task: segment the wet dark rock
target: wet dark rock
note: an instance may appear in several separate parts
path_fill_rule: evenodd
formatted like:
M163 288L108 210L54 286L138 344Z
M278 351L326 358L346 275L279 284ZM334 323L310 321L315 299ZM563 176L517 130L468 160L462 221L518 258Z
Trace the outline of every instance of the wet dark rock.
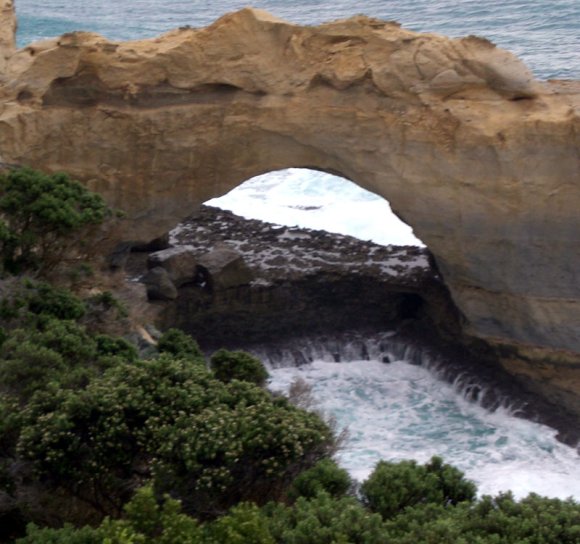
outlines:
M195 251L187 247L174 247L159 251L150 254L147 261L147 265L149 269L160 267L166 270L170 279L176 287L180 287L186 283L193 281L196 275L197 265L197 259Z
M198 266L207 273L207 279L212 290L222 290L249 284L253 279L253 274L245 263L242 255L238 252L226 247L222 247L213 250L200 256L198 262Z
M160 267L154 267L144 276L143 281L147 288L147 295L150 300L168 301L177 299L178 293L176 286L174 285L165 269Z

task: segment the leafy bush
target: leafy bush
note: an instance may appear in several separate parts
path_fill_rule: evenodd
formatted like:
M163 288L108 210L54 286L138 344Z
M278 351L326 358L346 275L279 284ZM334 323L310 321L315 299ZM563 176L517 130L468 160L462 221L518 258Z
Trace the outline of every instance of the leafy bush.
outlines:
M41 528L34 525L29 525L26 536L15 541L19 544L103 544L102 534L98 531L90 527L77 528L67 523L62 529ZM129 544L128 542L122 544Z
M94 337L96 344L96 348L99 355L106 356L119 357L125 361L135 361L138 357L138 352L135 346L123 338L113 337L108 335L100 334Z
M221 517L209 524L205 524L203 536L203 544L275 544L275 541L270 531L269 525L269 521L259 508L255 504L247 503L242 503L232 508L228 514Z
M444 463L442 458L438 456L433 456L425 466L428 473L436 475L438 479L438 485L442 494L442 500L445 505L455 505L461 502L467 501L471 502L476 498L477 488L473 482L465 479L464 473L452 465Z
M70 179L66 174L46 174L26 168L22 168L0 175L0 250L3 269L11 273L19 273L25 271L49 271L64 261L77 258L81 252L82 239L89 235L89 229L103 222L111 213L101 196L90 192L79 183Z
M158 342L158 350L162 353L167 353L182 358L203 360L203 354L195 340L181 330L172 328L166 331L160 338Z
M22 427L18 443L18 455L32 463L37 475L48 484L65 490L105 512L116 514L132 490L155 473L158 487L182 498L187 512L208 516L220 514L241 500L265 501L281 495L296 475L323 457L332 443L332 433L317 416L276 401L265 391L250 384L236 381L224 385L196 362L162 356L151 361L121 362L94 378L84 390L66 390L56 387L35 394L21 413Z
M345 495L349 490L352 484L351 478L346 470L340 467L331 459L321 459L316 465L300 474L294 481L288 495L292 498L304 497L307 498L313 498L319 493L323 491L334 497L340 497Z
M32 524L28 527L27 536L17 541L18 544L93 544L200 544L201 532L199 525L195 520L181 513L181 508L179 502L166 497L159 501L155 498L151 487L144 487L136 492L135 496L124 508L124 518L119 520L105 519L98 528L86 527L78 529L68 525L61 529L40 529Z
M414 544L418 542L466 544L569 544L580 542L580 505L572 500L551 499L532 494L517 502L511 494L507 493L492 497L487 496L474 503L462 503L450 508L434 504L427 504L407 509L386 523L389 541L399 544Z
M134 361L137 357L136 349L125 340L104 335L91 336L84 327L72 321L45 318L33 328L21 328L12 330L0 347L0 389L25 401L36 391L43 388L50 382L56 382L61 388L82 387L86 386L91 377L95 376L102 370L111 365L111 358L116 357L126 361Z
M364 503L373 511L381 514L385 520L392 517L407 507L427 503L433 503L445 505L452 505L462 501L474 500L476 489L473 483L463 480L463 473L452 466L443 464L440 458L433 457L428 465L419 465L414 461L404 461L397 463L381 461L377 464L373 472L361 486L361 492Z
M211 366L217 379L227 383L233 380L238 380L250 382L262 387L265 383L269 376L261 361L247 353L240 351L230 351L222 349L213 354L210 361Z
M12 328L23 326L32 327L39 321L46 317L67 320L78 320L84 316L86 309L85 304L68 290L55 287L47 283L32 281L28 279L22 280L13 279L2 283L5 290L4 295L0 301L0 319L5 326Z
M37 315L45 315L65 320L79 320L85 313L86 309L84 304L81 300L66 289L58 288L46 283L36 282L28 282L27 287L27 292L25 295L28 311Z
M356 499L349 497L334 499L329 495L323 492L312 499L299 498L293 506L289 507L279 504L270 504L265 508L265 512L269 519L269 527L275 542L298 544L333 544L337 543L362 544L384 544L388 542L381 517L366 510Z

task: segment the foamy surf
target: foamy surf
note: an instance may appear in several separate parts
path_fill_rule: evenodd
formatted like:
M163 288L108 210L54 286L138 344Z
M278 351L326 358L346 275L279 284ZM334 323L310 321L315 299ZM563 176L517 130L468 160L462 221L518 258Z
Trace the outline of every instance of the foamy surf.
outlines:
M466 402L452 386L437 379L428 369L400 361L387 364L376 361L330 362L316 361L306 366L271 369L272 390L285 391L296 378L301 378L311 385L319 409L335 416L340 427L349 428L349 439L338 457L340 463L358 480L365 479L379 459L395 460L412 459L425 463L432 455L439 455L465 472L466 476L477 483L480 494L493 494L511 490L517 498L532 492L553 497L580 499L580 466L576 450L557 442L554 429L511 416L509 409L499 409L491 413L476 404Z
M393 213L387 200L364 189L345 179L326 173L305 169L292 168L254 177L222 197L210 200L206 204L228 210L244 217L284 225L323 230L352 236L384 245L408 245L421 246L425 245L414 235L412 228L403 222Z

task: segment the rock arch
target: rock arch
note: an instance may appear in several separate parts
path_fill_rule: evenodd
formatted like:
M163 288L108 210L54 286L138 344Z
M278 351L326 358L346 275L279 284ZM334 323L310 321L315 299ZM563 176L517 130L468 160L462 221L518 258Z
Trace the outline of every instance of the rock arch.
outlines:
M183 28L147 41L114 43L92 33L72 33L14 51L12 1L0 0L3 21L0 39L0 161L52 170L66 170L106 197L111 204L128 212L122 227L112 235L117 241L154 238L209 198L223 194L253 175L289 167L308 167L336 173L387 198L398 215L410 225L431 250L457 305L466 317L466 332L508 349L502 360L511 371L550 382L580 413L580 271L580 85L576 82L536 82L521 61L482 38L451 39L406 31L397 24L360 16L315 27L296 26L258 10L247 9L225 16L205 29Z

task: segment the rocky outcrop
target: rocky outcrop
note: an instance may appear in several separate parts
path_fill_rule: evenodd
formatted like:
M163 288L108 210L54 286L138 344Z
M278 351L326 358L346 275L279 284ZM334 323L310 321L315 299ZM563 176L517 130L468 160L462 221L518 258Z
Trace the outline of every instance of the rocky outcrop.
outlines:
M247 9L225 16L206 29L183 28L150 40L116 43L92 33L73 33L13 51L11 1L0 0L3 18L0 48L6 61L0 81L0 163L25 164L52 171L66 169L127 213L123 223L109 235L111 242L153 240L208 199L223 194L254 175L287 167L309 167L336 173L388 199L396 213L409 224L430 249L457 306L465 316L465 332L500 349L506 367L553 398L580 412L580 261L578 234L580 230L580 85L576 82L536 82L521 61L482 38L454 39L406 31L397 24L360 16L315 27L296 26L258 10Z
M197 266L197 259L196 255L192 249L187 247L179 247L177 248L169 248L152 253L149 255L147 264L150 269L160 267L165 269L170 279L177 288L184 284L193 280L196 274Z
M236 348L265 343L269 344L313 334L343 334L350 330L383 331L389 327L396 329L409 328L411 323L423 333L438 329L450 336L456 336L459 328L457 316L443 284L430 264L427 249L415 247L387 247L336 234L293 227L281 227L254 220L244 219L230 212L203 205L198 214L179 225L171 234L172 249L146 255L139 251L132 251L127 270L134 284L140 281L147 284L150 299L163 302L154 304L157 311L156 323L164 330L175 326L192 334L205 350L226 346ZM172 267L167 264L180 255L187 255L188 262L196 261L195 273L190 270L189 281L180 283L177 296L159 295L157 277L174 278Z
M578 419L562 408L526 390L501 368L494 353L487 350L471 350L462 345L459 316L425 248L406 246L384 246L325 231L278 226L237 216L230 212L203 205L198 215L181 223L169 236L174 247L168 255L186 253L200 262L228 262L223 256L229 255L252 275L252 282L228 282L210 281L201 273L180 287L178 297L149 304L156 314L153 320L164 330L176 326L194 336L207 353L223 347L249 351L273 366L301 365L316 360L381 360L386 363L401 359L430 368L442 379L451 383L466 400L475 402L492 411L509 406L511 412L519 416L549 425L558 431L558 439L574 446L580 437ZM160 262L153 252L149 258L140 251L133 251L128 261L133 286L147 278L145 263ZM227 269L208 266L214 274Z

